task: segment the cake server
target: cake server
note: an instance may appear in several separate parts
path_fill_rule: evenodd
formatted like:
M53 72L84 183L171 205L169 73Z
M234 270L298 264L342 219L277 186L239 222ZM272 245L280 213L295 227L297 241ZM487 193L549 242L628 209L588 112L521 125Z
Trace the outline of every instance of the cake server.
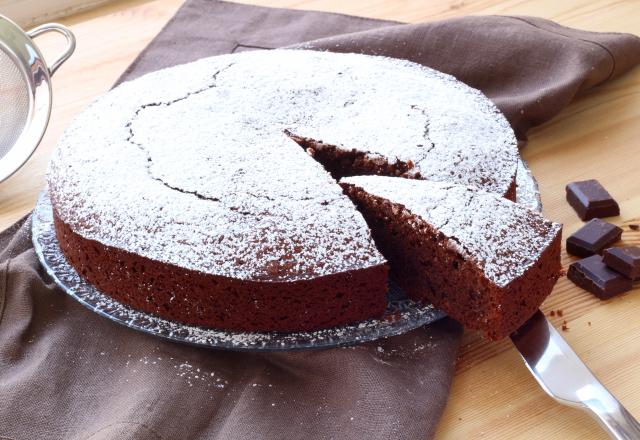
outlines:
M610 435L613 439L624 440L640 439L640 424L598 380L546 318L542 312L537 311L531 319L511 335L511 339L521 355L526 365L543 390L561 404L580 408L590 413Z
M8 18L0 15L0 182L9 177L23 165L36 149L47 127L51 110L52 98L51 77L55 72L71 55L75 48L75 37L65 26L52 23L42 25L26 32ZM66 47L60 55L49 67L32 38L48 32L57 32L66 38Z

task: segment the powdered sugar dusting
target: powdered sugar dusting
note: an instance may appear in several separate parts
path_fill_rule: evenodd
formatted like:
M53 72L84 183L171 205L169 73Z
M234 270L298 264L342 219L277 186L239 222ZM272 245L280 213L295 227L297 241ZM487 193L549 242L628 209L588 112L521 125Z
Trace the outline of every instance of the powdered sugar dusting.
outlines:
M402 205L411 213L419 216L426 222L449 238L449 244L464 256L476 261L487 277L500 287L504 287L537 262L541 254L561 230L561 225L546 220L538 213L522 205L510 201L491 193L462 185L377 176L359 176L342 179L341 181L361 188L368 193Z
M514 136L506 121L483 95L448 76L406 61L362 55L280 50L260 51L214 57L156 72L117 87L81 114L63 136L51 161L48 177L54 205L61 219L84 237L152 259L211 274L251 280L298 280L383 264L384 260L374 245L365 222L326 171L283 133L287 131L344 148L357 148L383 160L413 161L413 172L427 178L475 184L504 195L515 175L517 153Z

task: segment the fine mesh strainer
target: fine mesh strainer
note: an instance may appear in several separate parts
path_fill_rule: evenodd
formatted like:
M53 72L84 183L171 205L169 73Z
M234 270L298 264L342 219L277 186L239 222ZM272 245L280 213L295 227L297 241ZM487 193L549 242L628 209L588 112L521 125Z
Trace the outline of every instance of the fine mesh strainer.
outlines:
M49 120L52 100L51 77L64 61L70 57L75 48L75 38L67 28L58 24L45 24L26 32L10 20L0 15L0 183L7 178L23 165L35 150L43 135ZM66 38L66 46L64 51L49 68L40 51L31 38L47 32L58 32Z

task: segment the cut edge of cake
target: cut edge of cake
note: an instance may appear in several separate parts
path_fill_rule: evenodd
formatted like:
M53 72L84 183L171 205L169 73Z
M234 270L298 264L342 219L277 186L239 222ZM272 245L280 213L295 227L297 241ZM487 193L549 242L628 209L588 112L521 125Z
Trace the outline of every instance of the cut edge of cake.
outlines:
M356 148L348 149L342 148L316 140L312 138L299 136L289 130L283 132L294 141L327 170L336 181L346 177L365 175L374 175L421 180L430 180L423 177L420 171L416 171L414 162L410 160L406 161L396 158L393 162L383 156L369 153ZM513 175L511 184L506 191L501 195L512 202L516 200L516 170Z

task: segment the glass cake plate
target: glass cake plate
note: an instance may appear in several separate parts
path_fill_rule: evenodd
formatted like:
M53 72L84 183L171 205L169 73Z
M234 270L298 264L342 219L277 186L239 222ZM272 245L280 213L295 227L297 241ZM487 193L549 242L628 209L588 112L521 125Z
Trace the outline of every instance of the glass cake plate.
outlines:
M407 298L401 289L391 283L387 296L388 304L384 317L373 319L338 327L310 332L280 333L269 332L255 333L228 331L198 327L167 320L148 313L135 310L114 300L99 291L81 277L66 260L59 246L54 230L52 209L49 195L46 189L40 196L32 216L33 241L36 253L47 272L66 293L94 312L133 329L174 341L204 347L243 351L279 351L301 349L322 348L351 345L401 334L433 322L445 316L443 312L428 304L417 303ZM536 181L522 160L519 165L517 177L517 201L538 210L542 207Z

